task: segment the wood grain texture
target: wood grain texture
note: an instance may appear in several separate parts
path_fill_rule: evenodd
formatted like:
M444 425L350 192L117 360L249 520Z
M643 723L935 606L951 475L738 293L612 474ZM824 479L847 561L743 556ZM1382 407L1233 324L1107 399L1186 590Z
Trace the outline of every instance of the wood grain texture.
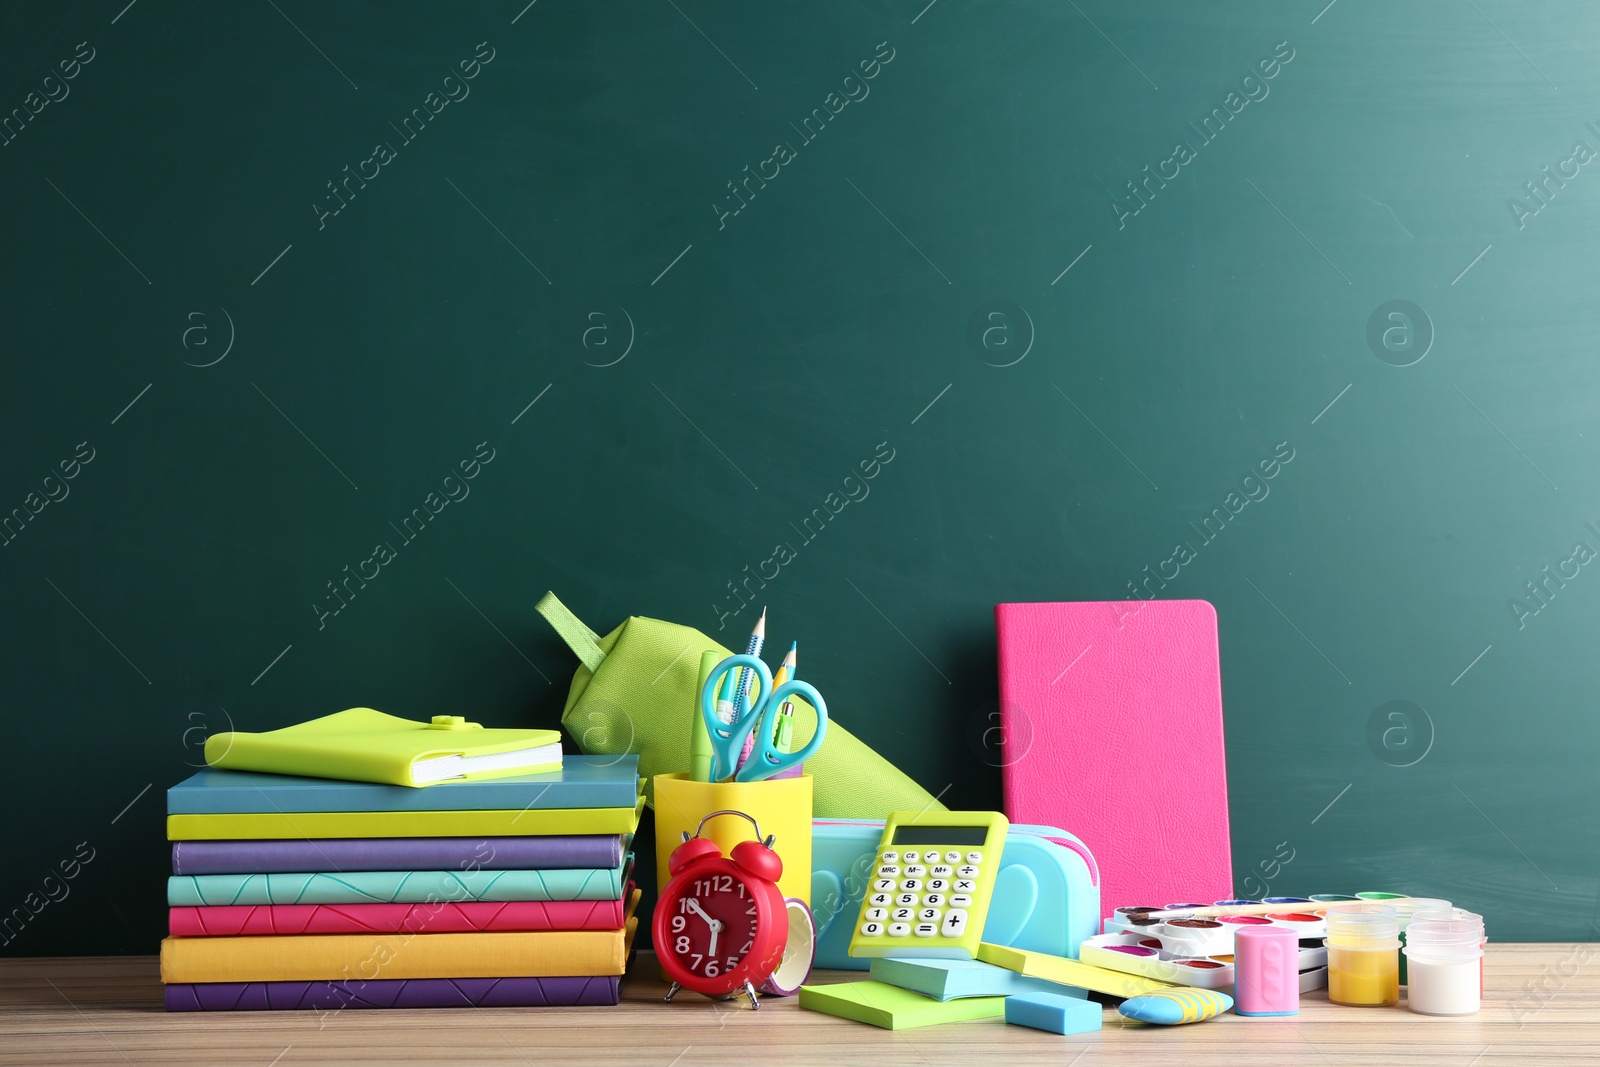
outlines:
M1484 1009L1475 1017L1427 1018L1403 1009L1361 1009L1330 1006L1321 992L1303 998L1301 1015L1291 1020L1249 1020L1230 1014L1208 1023L1170 1029L1127 1024L1110 1008L1099 1033L1062 1037L986 1020L895 1033L801 1010L794 1000L764 999L760 1013L686 994L669 1006L652 956L641 953L624 985L624 1003L617 1008L383 1011L169 1014L163 1011L154 957L22 959L0 962L0 1064L266 1065L409 1065L609 1063L658 1067L676 1064L745 1067L757 1056L767 1066L828 1064L832 1067L923 1067L1003 1056L1010 1066L1115 1063L1123 1066L1246 1067L1469 1067L1538 1063L1550 1067L1594 1063L1600 1022L1600 961L1595 947L1548 944L1489 945ZM1547 992L1537 1004L1524 987L1543 978ZM849 980L857 975L829 971L819 981Z

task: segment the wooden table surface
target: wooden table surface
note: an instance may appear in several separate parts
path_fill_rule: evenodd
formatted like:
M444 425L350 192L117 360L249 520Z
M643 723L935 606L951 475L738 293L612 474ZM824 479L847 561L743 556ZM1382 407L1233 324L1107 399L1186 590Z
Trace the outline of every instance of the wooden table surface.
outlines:
M1379 1067L1537 1065L1544 1067L1600 1063L1600 945L1490 944L1486 964L1486 997L1480 1014L1454 1019L1424 1017L1404 1009L1346 1009L1326 1003L1324 991L1305 996L1298 1017L1250 1020L1230 1014L1205 1023L1169 1028L1129 1025L1111 1008L1097 1033L1062 1037L986 1020L894 1032L798 1009L796 1001L765 998L759 1012L683 993L673 1005L660 1002L664 988L652 956L640 954L624 984L624 1002L618 1008L346 1011L322 1017L313 1012L165 1013L154 957L0 959L0 1064L252 1065L256 1067L387 1064L491 1064L542 1067L549 1064L702 1065L922 1067L1000 1057L1007 1066L1092 1067L1096 1064L1261 1067L1369 1065ZM826 972L813 980L832 981L863 977L855 973Z

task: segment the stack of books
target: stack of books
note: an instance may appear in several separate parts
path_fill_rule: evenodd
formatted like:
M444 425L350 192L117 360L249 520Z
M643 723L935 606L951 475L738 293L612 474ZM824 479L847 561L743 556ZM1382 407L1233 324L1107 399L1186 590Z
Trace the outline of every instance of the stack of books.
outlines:
M632 946L639 894L632 885L629 846L642 809L636 756L567 756L561 771L411 787L207 768L168 791L168 836L172 844L169 933L160 949L166 1008L172 1011L418 1007L615 1005Z

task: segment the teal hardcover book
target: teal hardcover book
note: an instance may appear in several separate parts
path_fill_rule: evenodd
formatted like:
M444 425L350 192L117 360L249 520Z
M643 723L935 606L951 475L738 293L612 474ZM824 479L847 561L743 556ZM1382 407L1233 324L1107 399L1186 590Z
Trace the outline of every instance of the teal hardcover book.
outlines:
M320 812L536 810L574 808L633 808L639 792L638 755L587 756L569 755L559 771L484 780L449 781L422 788L207 768L168 789L168 815Z
M974 960L879 958L871 961L870 976L873 980L925 995L941 1002L972 997L1002 997L1035 992L1062 994L1079 998L1087 997L1083 990L1021 975L1007 969Z
M190 906L428 903L442 901L522 902L621 900L629 863L614 869L524 870L241 874L175 876L168 879L168 905L173 907Z

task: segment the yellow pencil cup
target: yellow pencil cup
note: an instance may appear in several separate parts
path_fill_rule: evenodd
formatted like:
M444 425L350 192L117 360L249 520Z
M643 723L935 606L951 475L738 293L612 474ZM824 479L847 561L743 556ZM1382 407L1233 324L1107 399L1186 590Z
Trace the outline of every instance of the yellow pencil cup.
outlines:
M775 837L772 847L784 864L779 887L784 896L810 904L812 843L813 781L811 775L746 783L708 783L689 780L683 773L654 776L658 891L669 882L668 861L673 851L684 842L684 834L694 835L702 819L714 811L731 810L746 813L757 822L763 835ZM724 815L707 822L700 835L714 841L726 855L737 844L755 836L749 821Z

